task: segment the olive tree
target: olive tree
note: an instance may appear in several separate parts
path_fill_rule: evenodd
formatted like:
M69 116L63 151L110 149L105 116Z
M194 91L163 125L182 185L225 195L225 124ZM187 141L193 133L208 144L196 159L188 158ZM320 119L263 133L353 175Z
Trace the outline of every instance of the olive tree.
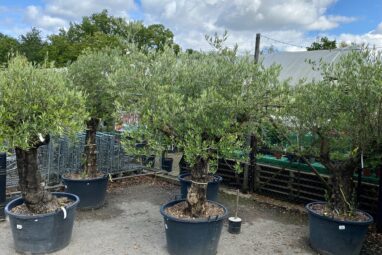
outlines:
M252 129L256 130L265 114L265 106L269 104L272 99L272 94L278 90L279 84L277 79L278 69L274 67L265 69L259 65L253 64L253 60L248 56L237 57L234 51L223 50L213 53L188 54L182 53L176 55L168 48L164 53L158 54L148 67L140 81L145 89L135 105L140 117L140 123L138 129L129 132L128 136L134 138L126 141L127 146L132 145L139 139L145 139L148 148L156 150L162 150L166 144L173 144L184 153L184 157L191 167L192 183L187 197L188 213L194 217L198 217L204 212L206 203L206 189L209 178L208 173L216 170L218 157L232 157L236 150L245 150L249 148L245 143L245 135Z
M341 215L350 215L354 212L353 193L353 183L352 179L355 169L361 165L361 156L378 153L381 157L382 146L382 69L381 54L373 50L363 49L359 51L353 51L344 56L335 64L320 63L319 67L323 75L323 80L299 85L294 89L291 102L284 111L289 127L295 132L302 134L311 133L315 139L311 146L307 146L303 149L315 154L323 165L331 172L331 187L328 193L328 198L334 212Z
M118 93L114 85L110 82L109 75L114 72L119 60L119 54L115 51L106 49L99 51L86 51L78 57L77 61L70 65L68 69L69 76L75 89L80 91L86 95L85 105L90 117L86 122L85 160L84 169L85 176L91 178L96 177L97 173L96 138L96 133L101 121L109 118L115 113L115 103Z
M69 134L81 130L84 120L87 116L84 105L84 97L80 92L69 89L67 79L64 71L52 69L47 66L36 66L28 62L24 56L16 56L9 61L8 67L0 70L0 147L15 148L16 154L19 179L19 186L26 205L30 211L37 213L44 212L55 203L55 198L41 186L41 179L37 163L37 150L42 145L48 143L51 135Z
M145 55L132 45L128 45L124 51L109 49L104 49L100 51L85 51L69 68L69 76L77 90L82 91L87 97L85 105L90 117L86 122L85 166L84 172L86 177L94 177L97 175L96 156L96 133L101 123L105 124L106 121L113 122L106 125L114 125L113 121L122 105L128 103L129 93L135 92L131 87L136 85L132 80L129 82L128 78L135 79L137 75L133 64L140 59L145 59ZM112 78L117 71L121 74L119 79Z

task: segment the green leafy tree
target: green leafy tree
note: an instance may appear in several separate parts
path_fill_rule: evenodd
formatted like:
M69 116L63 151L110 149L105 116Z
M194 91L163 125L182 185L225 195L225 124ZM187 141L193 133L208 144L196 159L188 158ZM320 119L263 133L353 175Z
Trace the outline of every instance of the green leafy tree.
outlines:
M41 31L36 28L32 28L32 30L28 32L24 35L21 35L20 40L20 46L19 48L21 53L25 55L29 61L36 63L43 63L46 56L48 50L47 47L47 43L42 39L41 35Z
M37 167L37 151L40 146L49 142L49 136L56 135L69 134L81 130L84 120L87 116L84 105L84 99L81 93L68 88L68 81L62 71L58 71L47 66L38 66L31 64L24 56L16 56L9 61L8 66L0 71L0 143L1 147L15 148L16 154L19 179L19 186L26 205L33 213L43 213L56 203L56 199L41 186L41 177Z
M129 44L135 44L146 53L151 50L163 50L163 46L169 46L173 48L175 52L179 52L181 47L173 42L173 33L162 25L153 25L146 27L140 22L128 22L123 18L110 15L107 10L103 10L102 12L83 17L81 23L71 23L68 30L61 29L57 35L53 34L48 37L50 42L49 47L49 59L55 62L57 66L64 66L76 60L79 55L86 49L100 50L106 47L119 49L123 49L127 48Z
M323 80L297 86L293 93L291 104L286 109L284 119L288 119L288 126L293 131L302 135L309 132L316 138L309 149L331 173L331 188L328 192L328 199L333 210L340 215L350 215L354 212L353 193L353 183L352 179L354 171L360 166L361 155L377 154L381 158L382 146L382 85L382 61L381 54L369 49L364 49L360 51L353 51L342 57L338 63L332 64L321 63L320 68L323 74Z
M100 123L100 121L107 118L115 112L115 100L118 93L109 79L109 75L114 72L115 69L118 64L118 57L114 54L115 52L104 50L106 51L88 51L81 55L79 57L74 63L69 66L69 76L72 81L75 88L76 89L83 92L87 97L86 104L86 108L89 113L90 118L86 123L87 128L86 133L85 158L85 174L89 177L95 177L97 173L96 162L96 133Z
M180 49L179 45L173 43L173 39L174 35L168 28L166 28L161 24L154 24L140 30L137 34L136 42L139 48L140 49L146 52L150 50L163 51L166 46L174 48L175 53L179 53Z
M65 30L61 29L57 35L53 34L48 37L49 41L48 52L48 56L49 60L54 61L56 67L61 67L66 66L75 61L80 54L83 49L79 43L71 41L67 36Z
M15 39L9 36L0 33L0 64L4 64L7 63L11 55L12 54L17 52L19 48L19 42Z
M181 53L177 55L168 47L163 54L158 54L148 67L145 75L138 80L145 88L135 104L136 109L140 117L140 126L136 129L127 133L130 138L124 142L129 149L135 146L136 141L144 139L147 144L147 148L160 153L168 144L172 144L183 151L186 160L191 166L192 184L187 197L188 207L187 212L194 217L198 217L204 212L206 203L206 184L209 180L208 173L216 170L218 157L233 157L238 149L245 149L245 135L252 129L256 129L266 113L265 106L271 103L273 92L278 91L279 84L277 79L278 69L273 67L269 69L265 69L258 65L254 65L252 58L248 56L237 58L234 52L229 52L225 49L218 49L217 53L205 54L195 54Z
M318 42L313 42L310 47L307 47L308 52L309 51L320 50L329 50L337 48L336 44L336 40L330 40L326 37L322 37Z
M69 66L69 76L77 90L81 91L87 96L86 107L90 115L90 119L86 123L87 128L86 133L85 160L85 167L84 172L87 177L95 177L97 173L96 158L96 133L102 121L109 120L114 116L117 110L118 100L125 92L123 89L116 86L117 83L113 82L110 78L117 69L123 65L121 53L120 51L108 49L104 49L100 51L95 51L87 50L84 54L80 55L76 62ZM125 60L129 58L126 55Z

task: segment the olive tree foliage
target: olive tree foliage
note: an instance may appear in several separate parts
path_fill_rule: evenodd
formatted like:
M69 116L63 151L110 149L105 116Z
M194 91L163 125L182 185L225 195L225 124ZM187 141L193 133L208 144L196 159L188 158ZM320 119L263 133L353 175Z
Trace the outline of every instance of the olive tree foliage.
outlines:
M324 166L331 171L331 189L328 193L328 198L333 210L338 214L345 215L351 215L354 211L352 177L355 169L361 166L361 154L368 156L378 154L381 161L382 143L382 62L381 53L365 48L359 51L353 51L344 56L336 63L331 64L321 63L319 67L323 75L323 80L297 86L292 93L291 102L284 110L285 118L289 120L288 128L297 133L304 134L311 132L316 139L311 146L302 149L316 155Z
M48 66L35 66L22 56L17 56L9 60L7 67L0 70L0 149L15 148L16 152L20 190L26 204L31 211L36 212L44 211L48 203L54 200L41 186L41 178L37 168L37 151L38 147L48 142L51 135L73 134L83 128L83 122L88 117L84 106L85 101L82 93L69 88L65 71L53 69Z
M69 68L69 76L73 83L74 88L83 92L87 97L85 104L91 118L86 123L87 128L86 133L85 160L85 168L84 175L88 177L95 177L97 173L96 164L96 133L101 124L106 125L113 125L115 117L120 105L125 104L126 96L129 91L128 86L134 83L118 82L110 77L115 77L115 73L123 71L120 77L134 77L133 72L135 69L131 67L140 58L144 59L144 55L138 51L137 47L132 45L123 52L119 50L107 49L107 48L100 51L87 51L76 60Z
M273 99L273 95L276 91L280 91L280 85L277 79L278 73L278 68L274 67L266 69L259 65L255 65L250 56L237 57L235 52L220 48L217 52L196 54L180 53L176 55L170 48L156 55L154 60L149 63L143 77L138 81L143 89L140 97L134 105L140 117L140 127L126 134L131 138L124 142L132 149L137 141L144 139L148 148L157 151L163 150L167 144L173 144L183 152L186 160L191 166L191 173L193 182L189 191L187 200L189 205L188 211L196 217L204 213L206 198L206 184L208 180L208 173L216 170L218 157L228 157L232 158L237 150L246 150L245 136L251 129L256 130L267 113L263 110Z

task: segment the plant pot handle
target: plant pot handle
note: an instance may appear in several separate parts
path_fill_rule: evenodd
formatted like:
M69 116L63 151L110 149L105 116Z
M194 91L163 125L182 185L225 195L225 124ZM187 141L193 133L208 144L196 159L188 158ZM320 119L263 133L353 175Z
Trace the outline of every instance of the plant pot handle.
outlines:
M67 212L65 208L65 207L62 206L61 209L63 211L64 215L64 219L68 218L67 217Z

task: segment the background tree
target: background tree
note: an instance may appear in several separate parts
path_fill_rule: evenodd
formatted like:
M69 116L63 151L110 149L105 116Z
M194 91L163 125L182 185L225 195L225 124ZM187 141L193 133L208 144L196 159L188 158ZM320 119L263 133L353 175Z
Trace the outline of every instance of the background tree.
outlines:
M12 54L13 52L13 54L17 52L19 48L19 42L15 39L9 36L0 33L0 64L4 64L7 63Z
M24 56L17 56L9 61L8 67L0 71L0 147L15 148L20 190L26 205L33 213L40 213L45 212L53 206L54 211L58 206L54 197L41 186L41 177L37 167L37 149L42 145L48 143L51 135L69 134L81 130L84 120L87 116L84 106L84 101L82 93L68 89L68 81L63 72L58 72L45 66L41 67L31 64Z
M330 40L326 37L322 37L318 42L313 42L310 47L305 48L309 51L320 50L329 50L337 48L336 41L337 40Z
M48 37L50 42L49 49L50 60L55 61L58 66L64 66L71 62L75 61L82 51L86 49L100 50L106 47L118 49L126 49L130 43L137 44L139 48L145 52L151 51L162 51L164 46L172 46L175 52L179 52L181 47L173 42L173 33L162 25L153 25L146 27L140 22L128 22L123 18L109 15L108 10L103 10L102 12L83 17L81 23L70 23L68 30L61 29L57 35L51 35Z
M47 47L47 43L42 39L41 35L41 31L36 28L32 28L32 30L23 35L20 36L20 46L19 48L21 53L25 55L29 61L36 63L43 63L43 62L47 55L48 50Z
M161 24L154 24L140 30L137 34L136 43L138 44L138 48L146 52L150 50L163 51L165 47L174 47L175 53L178 53L180 49L178 45L174 43L173 39L174 35L168 28L166 28Z
M331 173L331 189L328 194L328 198L333 210L340 215L350 215L354 212L353 193L353 173L360 165L362 154L366 156L377 155L381 160L382 144L382 82L382 61L381 54L372 50L364 49L360 51L353 51L342 57L338 63L334 64L321 63L320 67L323 74L323 80L298 86L294 91L291 103L286 109L284 119L288 119L288 126L292 131L303 135L311 131L315 139L310 148L304 148L314 154Z

